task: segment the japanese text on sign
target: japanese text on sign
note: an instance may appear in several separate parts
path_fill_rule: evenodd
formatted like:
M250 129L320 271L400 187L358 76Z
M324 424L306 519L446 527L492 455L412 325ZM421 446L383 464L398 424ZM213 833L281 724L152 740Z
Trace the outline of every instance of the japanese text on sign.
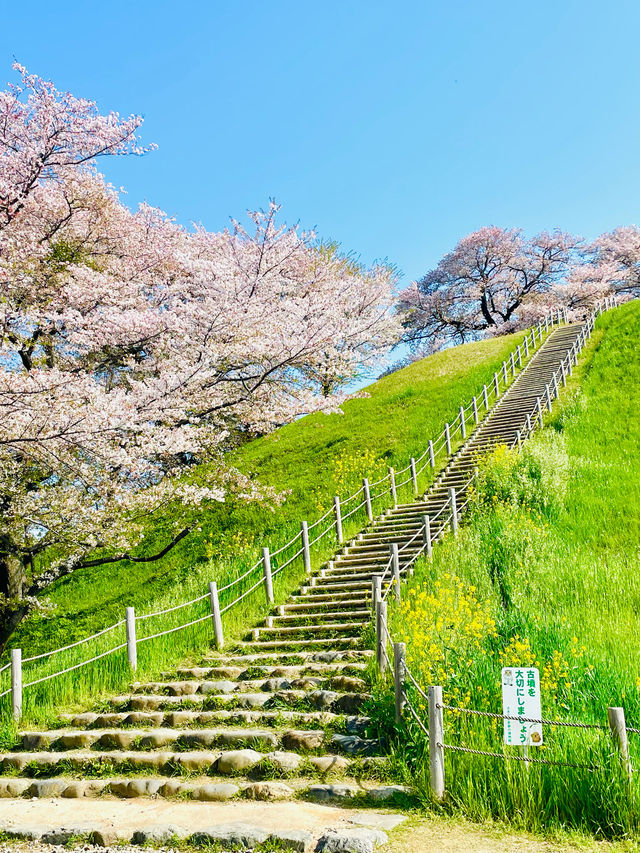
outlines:
M507 667L502 669L502 680L503 714L507 717L521 717L536 720L541 720L541 706L539 672L536 667ZM542 724L516 720L504 719L504 744L526 746L539 746L543 744Z

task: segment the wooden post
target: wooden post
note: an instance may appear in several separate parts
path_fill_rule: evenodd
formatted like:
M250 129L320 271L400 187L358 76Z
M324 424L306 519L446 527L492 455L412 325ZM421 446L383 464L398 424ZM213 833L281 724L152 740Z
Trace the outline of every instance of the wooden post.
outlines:
M390 487L390 491L394 507L397 508L398 504L397 497L397 493L395 476L395 472L393 467L389 467Z
M422 521L423 519L423 541L427 557L431 558L432 554L432 543L430 521L430 515L424 515Z
M511 370L512 378L515 378L516 373L516 369L514 355L513 351L510 355L510 366Z
M430 464L432 469L435 469L435 458L433 441L429 439L428 447Z
M451 445L450 430L450 426L448 422L446 422L444 430L445 434L446 452L449 457L452 452Z
M567 381L566 374L566 370L564 364L564 360L562 360L560 364L561 374L561 379L563 387L566 387Z
M386 630L387 620L387 601L379 600L377 604L376 619L376 656L378 672L382 676L386 675L388 662L386 652L386 646L387 634Z
M311 565L310 550L308 528L308 523L305 521L301 521L301 537L303 552L303 563L305 571L308 575L311 571Z
M224 646L224 640L219 601L217 586L217 582L209 582L209 588L210 602L214 635L216 649L221 650Z
M554 398L556 400L559 396L559 388L557 378L557 373L555 370L552 375Z
M372 577L372 612L375 618L377 611L377 604L382 598L382 593L381 588L382 580L381 575L375 573Z
M613 740L618 750L626 773L631 782L632 777L632 768L629 755L628 744L628 739L626 726L624 709L620 707L608 707L607 712L608 720Z
M547 383L545 386L545 397L547 405L549 411L551 411L552 406L552 402L551 397L549 384Z
M517 353L518 367L522 369L522 356L521 345L517 345Z
M525 357L528 358L529 356L529 349L528 338L526 335L524 341Z
M438 686L430 686L428 690L429 704L429 749L431 790L435 798L440 801L443 797L445 790L444 745L442 688Z
M413 488L414 494L418 496L418 487L415 458L411 457L410 462L410 469Z
M539 420L539 422L541 429L544 425L543 414L542 409L540 397L539 397L537 398L536 399L536 405L538 412Z
M506 388L508 381L507 366L505 361L503 361L502 366L502 376L505 387Z
M363 487L365 503L365 507L368 520L371 522L373 521L373 516L369 483L368 478L363 478Z
M530 433L533 431L533 428L530 415L528 412L526 415L527 432Z
M454 487L449 487L449 493L452 513L451 522L451 528L453 533L457 536L458 532L458 516L456 496L456 491Z
M263 564L263 570L264 580L266 599L268 604L273 604L274 600L270 555L269 548L264 546L262 550Z
M517 429L516 432L516 442L519 449L521 446L521 433L519 429Z
M390 545L391 565L395 589L395 597L398 604L401 602L400 582L400 572L399 549L397 543L391 543Z
M22 715L23 700L22 693L22 651L19 647L11 650L10 658L11 666L11 697L13 717L16 722L20 722Z
M128 661L131 669L136 672L137 666L137 651L136 630L135 611L134 607L126 607L126 637Z
M496 396L496 400L498 399L499 395L499 382L497 372L494 372L493 380L494 382L494 388Z
M334 496L334 508L336 523L336 532L337 544L340 545L343 543L343 537L342 522L340 500L339 496Z
M573 367L572 358L572 353L570 349L567 354L567 375L570 377L572 374Z
M404 643L394 643L394 677L395 699L395 713L396 725L402 722L403 713L406 702L405 691L406 669L406 647Z
M488 411L489 407L488 392L486 384L484 384L482 393L483 397L483 402L485 410L486 411Z
M465 416L464 409L462 405L460 405L459 410L459 419L460 423L461 435L462 439L466 439L466 429Z
M476 427L479 423L479 417L476 397L473 395L472 402L472 409L474 421Z

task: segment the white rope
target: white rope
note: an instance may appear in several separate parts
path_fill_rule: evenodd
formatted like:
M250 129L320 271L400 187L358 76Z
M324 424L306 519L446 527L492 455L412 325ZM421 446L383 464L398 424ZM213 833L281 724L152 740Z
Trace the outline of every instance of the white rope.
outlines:
M331 530L337 526L337 520L334 520L331 525L327 528L320 534L314 539L310 541L309 546L310 547L315 544L319 541Z
M366 505L366 501L363 501L363 502L350 511L349 513L342 515L342 520L344 521L356 512Z
M240 576L232 581L223 586L218 589L219 594L228 589L234 586L245 578L250 574L257 568L262 565L262 560L259 560Z
M264 583L264 579L260 578L255 584L238 597L221 609L220 614L224 613L237 603L241 601L250 594L257 588Z
M140 621L157 616L166 614L196 603L209 597L209 593L208 592L192 600L167 608L167 609L154 612L137 616L135 620Z
M163 636L167 635L186 628L190 627L203 621L211 619L211 614L209 613L204 616L183 625L177 626L168 630L137 639L138 644Z
M324 513L321 517L311 524L308 525L308 530L310 531L314 528L326 518L334 512L334 508L332 507Z
M361 493L364 491L364 485L363 485L353 494L348 497L344 499L340 499L340 501L341 505L345 505L354 499Z
M11 667L11 663L7 663L2 667L0 669L0 674Z
M79 668L102 658L126 647L127 643L125 642L102 653L90 659L71 666L58 672L47 675L23 685L23 689L27 688L75 670Z
M44 658L72 648L76 647L105 634L114 629L124 624L124 619L95 634L75 642L64 647L61 647L50 652L46 652L22 660L23 664Z
M291 539L277 550L270 551L271 558L281 553L293 544L297 538L301 537L301 533L296 533Z
M304 547L297 551L297 552L278 568L272 571L272 577L276 575L283 569L304 552Z
M11 693L11 688L10 688L0 693L0 698L1 698Z

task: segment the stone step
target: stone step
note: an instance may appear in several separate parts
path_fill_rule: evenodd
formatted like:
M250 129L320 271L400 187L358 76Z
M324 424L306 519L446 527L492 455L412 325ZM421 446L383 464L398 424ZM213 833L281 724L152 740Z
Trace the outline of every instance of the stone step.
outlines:
M307 775L317 773L346 773L352 765L352 759L337 753L318 756L278 750L262 752L247 748L236 750L216 750L202 749L185 751L157 750L150 751L116 750L93 751L89 750L71 750L55 752L8 752L0 755L0 768L3 773L14 773L33 778L89 774L94 778L123 773L150 772L164 777L190 773L224 777L251 774L258 778L273 775L274 771L294 775ZM366 772L367 766L373 771L382 761L375 757L357 757L358 769Z
M328 749L351 755L372 755L380 749L379 741L355 735L327 732L323 729L305 730L266 728L224 728L179 730L171 728L137 729L112 728L108 729L28 731L19 733L19 748L31 754L47 751L64 752L68 755L75 751L100 750L100 755L104 752L128 751L132 752L169 749L176 752L217 749L224 750L250 748L261 753L280 749L290 752L305 753Z
M339 756L335 768L318 763L313 775L291 777L284 771L285 779L254 781L241 777L217 777L195 775L186 780L157 775L94 778L83 780L62 776L35 779L23 776L0 778L0 798L48 799L61 797L67 799L116 797L123 799L147 797L211 802L220 802L235 799L268 800L284 800L302 797L306 800L338 803L359 798L371 804L390 804L409 793L409 789L399 785L385 785L374 779L352 778L340 766L345 759ZM273 850L316 850L315 844L306 847L306 839L288 837L286 831L273 834ZM238 824L220 825L220 831L227 830L229 838L223 849L238 849ZM215 844L224 837L217 830L209 829L210 840L205 849L222 849ZM57 844L73 842L74 831L64 840L64 829L51 834ZM329 783L317 781L327 775L340 777L338 782ZM197 834L194 840L199 848L203 846L206 832ZM255 834L258 844L269 840L266 832ZM31 827L27 837L31 842L40 836ZM19 827L14 824L11 828L12 835L20 837ZM170 839L176 828L168 825L166 835ZM133 834L132 839L138 844L142 842L142 836ZM192 833L182 831L181 835L186 839Z
M365 684L361 678L337 673L321 674L302 676L298 678L276 677L265 679L244 679L207 680L191 679L179 681L133 683L132 690L133 695L148 694L179 696L185 696L203 694L208 695L221 693L226 694L235 693L276 692L285 689L320 689L324 687L349 683L349 690L356 689L352 686L356 681L360 690Z
M358 636L337 636L339 637L306 639L292 638L273 640L248 640L243 643L243 647L248 653L253 654L283 649L304 651L306 649L312 648L316 651L323 649L335 650L358 649L362 639Z
M369 649L358 648L337 650L333 649L327 650L302 650L297 652L284 650L280 653L250 653L246 646L241 645L237 653L217 653L205 659L213 665L226 664L230 665L243 664L262 664L266 661L276 661L284 665L311 662L320 662L325 663L361 661L369 659L374 656L374 652ZM323 596L318 596L318 600L322 600Z
M257 628L252 629L253 640L258 640L262 637L267 637L280 636L288 638L293 638L301 634L310 636L331 634L334 635L346 633L351 634L355 631L362 630L365 624L361 619L360 621L340 622L331 622L327 624L312 624L288 626L276 625Z
M175 681L196 679L197 680L226 679L247 681L262 677L264 679L276 677L298 678L308 675L324 675L328 677L335 675L358 675L366 669L366 664L355 662L338 662L332 663L311 662L295 665L255 664L249 667L233 666L216 666L180 668L176 671L177 675L172 673L166 675L163 680Z
M283 709L265 710L222 709L213 711L183 710L173 711L129 711L108 713L86 712L78 714L61 714L58 719L67 726L85 729L126 727L187 729L191 727L205 727L218 725L222 723L232 726L266 726L317 727L323 726L350 734L364 734L371 721L365 716L336 714L328 711L295 711Z
M115 710L126 711L156 711L174 709L184 706L190 709L199 707L203 710L233 709L284 708L292 708L298 710L326 710L342 714L358 714L369 695L364 693L341 693L337 691L323 690L308 691L300 690L281 690L276 692L192 694L188 695L134 694L127 696L114 697L108 701Z
M347 616L350 620L367 620L371 618L371 609L349 609L345 608L342 612L330 612L314 611L299 613L300 612L279 614L271 617L274 625L287 624L294 622L299 623L303 626L307 624L306 620L318 620L320 619L333 620Z

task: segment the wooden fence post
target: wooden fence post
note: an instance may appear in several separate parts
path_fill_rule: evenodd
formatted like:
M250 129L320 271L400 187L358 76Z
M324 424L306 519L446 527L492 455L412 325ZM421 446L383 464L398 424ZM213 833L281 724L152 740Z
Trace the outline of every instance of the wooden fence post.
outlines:
M273 588L270 556L269 547L263 547L262 551L264 580L266 599L268 604L273 604L274 601Z
M220 650L224 647L224 641L217 585L215 581L209 583L209 590L212 619L215 643L217 649Z
M429 458L430 464L432 469L435 469L435 457L433 441L429 440L428 444Z
M528 336L525 336L524 341L525 357L528 358L529 356L529 351Z
M614 742L619 752L624 769L630 781L632 778L632 768L629 755L628 744L628 739L626 726L624 709L620 707L608 707L607 712L609 725Z
M387 620L387 601L379 600L377 604L376 619L376 655L378 672L382 676L386 675L388 663L386 652L387 630L386 632Z
M22 679L22 651L19 647L11 650L10 658L11 664L11 697L13 718L17 722L21 721L23 702Z
M375 573L372 577L372 613L375 617L377 613L377 605L382 597L381 587L382 583L381 575Z
M401 602L400 581L400 573L399 550L397 543L390 543L390 549L392 573L394 581L395 591L395 597L398 604Z
M397 508L398 504L397 497L397 493L395 476L395 472L393 467L389 467L388 471L390 479L390 491L394 507Z
M301 537L303 553L303 563L305 571L308 575L311 571L311 563L309 539L308 528L308 523L305 521L301 521Z
M342 522L340 500L339 496L334 496L334 508L336 524L336 532L337 544L340 545L343 543L343 535Z
M545 397L547 405L549 411L551 411L552 405L549 383L548 382L545 386Z
M126 607L126 639L128 660L130 667L133 671L137 671L137 652L136 629L135 611L134 607Z
M554 399L558 399L559 395L559 388L557 378L557 373L555 370L552 375L553 389L554 395Z
M528 412L526 415L527 433L531 433L533 430L533 428L530 415Z
M404 643L394 643L394 677L395 699L395 717L397 725L402 722L403 713L406 702L405 691L406 669L406 647Z
M497 372L494 372L493 378L494 388L496 396L497 400L499 396L499 382Z
M449 457L452 452L451 445L450 430L450 426L448 422L446 422L444 430L445 436L446 452Z
M411 457L410 462L410 470L414 494L417 496L418 494L418 487L415 458Z
M521 433L519 429L517 429L516 432L516 442L519 449L521 446Z
M368 520L371 522L373 521L373 516L369 483L368 478L363 478L363 487L365 503L365 507Z
M430 558L432 555L432 543L430 521L430 515L423 515L423 541L426 555Z
M518 367L522 369L522 358L521 345L517 345L517 353Z
M542 428L544 426L544 422L541 402L540 397L536 397L536 405L538 413L540 427Z
M508 381L507 366L506 361L503 361L502 366L502 376L505 387L506 388Z
M511 370L512 378L515 378L516 373L516 369L514 355L513 351L510 355L510 366Z
M461 433L461 438L464 440L466 437L466 429L465 416L464 409L462 405L460 405L459 410L459 417Z
M449 493L452 513L451 520L451 528L453 533L457 536L458 532L458 514L456 496L456 491L454 487L449 487Z
M472 409L474 421L476 427L479 423L479 417L476 397L473 395L472 402Z
M488 392L486 384L485 385L484 383L482 392L483 398L483 402L485 410L485 412L489 410Z
M564 364L564 360L562 360L560 364L561 374L561 379L563 387L566 387L567 382L566 371Z
M444 742L442 696L442 688L438 686L430 686L428 690L429 704L429 747L431 791L437 800L441 800L444 796L445 786L444 750L443 746Z

